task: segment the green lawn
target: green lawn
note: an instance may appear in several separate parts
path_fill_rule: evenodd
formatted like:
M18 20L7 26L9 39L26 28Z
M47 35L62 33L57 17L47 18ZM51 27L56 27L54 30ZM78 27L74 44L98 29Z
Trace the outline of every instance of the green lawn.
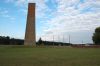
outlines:
M28 48L24 47L16 46L17 47L13 46L0 46L0 66L100 66L100 48L70 48L72 47L64 48L38 48L26 47Z

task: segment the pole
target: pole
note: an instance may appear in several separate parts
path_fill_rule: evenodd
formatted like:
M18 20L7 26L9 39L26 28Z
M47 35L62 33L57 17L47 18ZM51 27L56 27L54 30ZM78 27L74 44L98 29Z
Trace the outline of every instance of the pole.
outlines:
M54 45L54 34L53 36L53 47Z
M64 34L63 36L63 44L64 42Z
M69 36L69 45L70 43L70 34Z

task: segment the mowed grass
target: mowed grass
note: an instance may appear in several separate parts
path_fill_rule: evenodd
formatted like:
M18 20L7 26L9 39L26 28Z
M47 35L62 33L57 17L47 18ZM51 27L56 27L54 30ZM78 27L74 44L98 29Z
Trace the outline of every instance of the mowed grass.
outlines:
M100 48L70 48L72 47L64 48L48 48L50 47L46 48L39 48L25 47L21 46L23 47L17 46L0 46L0 66L100 66Z

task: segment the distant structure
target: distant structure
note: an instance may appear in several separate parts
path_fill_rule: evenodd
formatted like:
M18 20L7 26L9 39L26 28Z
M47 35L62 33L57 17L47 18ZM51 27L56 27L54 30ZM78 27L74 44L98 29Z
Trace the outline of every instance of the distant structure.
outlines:
M36 39L35 35L36 37L35 32L35 3L29 3L28 6L28 13L27 18L26 31L25 36L24 45L29 46L36 46Z

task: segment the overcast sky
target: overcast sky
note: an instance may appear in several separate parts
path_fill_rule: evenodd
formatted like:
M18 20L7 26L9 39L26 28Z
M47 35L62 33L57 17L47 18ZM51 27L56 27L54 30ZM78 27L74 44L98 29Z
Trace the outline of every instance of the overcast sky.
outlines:
M0 0L0 35L3 36L8 36L16 38L24 39L26 24L27 11L28 5L29 2L36 3L36 35L37 41L39 37L42 37L43 41L44 40L52 41L54 36L54 41L67 42L69 42L69 36L70 34L70 39L71 43L92 43L92 36L96 27L100 26L100 0Z

